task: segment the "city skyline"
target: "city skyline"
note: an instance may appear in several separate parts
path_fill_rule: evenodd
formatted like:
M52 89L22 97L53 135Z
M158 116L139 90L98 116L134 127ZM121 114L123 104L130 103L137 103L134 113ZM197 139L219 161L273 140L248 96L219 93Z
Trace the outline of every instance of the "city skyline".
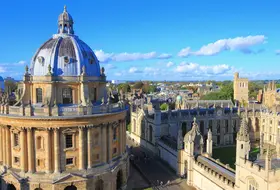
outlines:
M278 44L280 28L276 23L280 15L277 9L277 2L273 1L262 2L249 0L245 2L240 1L204 3L207 1L186 2L182 1L173 2L147 1L136 2L124 1L120 2L106 1L85 2L81 5L77 2L55 1L42 2L38 5L35 1L19 2L4 2L0 10L0 14L4 20L2 20L1 40L4 45L0 49L2 53L0 60L0 75L5 77L10 76L21 80L25 65L29 65L32 58L40 44L57 32L57 14L61 12L62 7L66 4L73 17L75 34L88 43L99 59L101 64L105 68L108 79L123 80L221 80L232 79L233 73L239 71L241 75L253 79L278 79L280 74L277 70L277 64L279 60L280 46Z

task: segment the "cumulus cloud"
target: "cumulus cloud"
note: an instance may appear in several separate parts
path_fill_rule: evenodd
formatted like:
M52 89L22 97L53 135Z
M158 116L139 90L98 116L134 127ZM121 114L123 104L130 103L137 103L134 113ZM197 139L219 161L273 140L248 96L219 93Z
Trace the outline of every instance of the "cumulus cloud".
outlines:
M157 57L160 59L168 59L172 57L172 55L170 54L165 53L161 54Z
M263 49L259 50L255 52L249 48L256 45L265 43L266 36L262 35L255 35L257 36L238 37L234 38L222 39L217 41L213 43L210 43L201 47L198 51L192 51L190 47L187 47L181 50L178 54L178 56L183 57L187 57L192 55L197 56L209 56L219 54L220 52L227 51L232 51L236 50L241 51L241 52L246 54L255 53L259 53L263 51Z
M135 67L131 67L128 72L131 73L142 73L142 71Z
M204 65L200 65L196 63L192 63L182 62L174 69L176 71L174 72L189 74L199 75L203 76L216 75L220 75L225 74L231 71L233 71L233 68L230 66L225 64L209 66Z
M101 63L107 63L112 61L119 62L133 61L140 60L159 59L168 59L172 57L172 55L164 53L165 54L159 54L155 52L141 53L128 53L126 52L117 54L113 53L107 53L102 50L95 50L95 53L98 59Z
M117 67L115 65L111 64L108 64L104 65L105 69L109 69L108 70L112 69L116 69Z
M28 62L24 61L20 61L19 60L18 65L24 65Z
M169 61L166 65L166 67L170 67L174 65L174 63L170 61L170 63Z

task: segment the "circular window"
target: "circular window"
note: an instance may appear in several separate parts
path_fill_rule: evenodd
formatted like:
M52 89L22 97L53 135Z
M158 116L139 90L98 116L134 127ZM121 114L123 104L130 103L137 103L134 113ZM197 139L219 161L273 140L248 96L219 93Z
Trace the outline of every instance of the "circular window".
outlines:
M64 62L65 64L69 64L70 62L70 58L67 56L64 57Z
M44 64L44 57L43 56L39 56L37 59L39 63L43 66Z

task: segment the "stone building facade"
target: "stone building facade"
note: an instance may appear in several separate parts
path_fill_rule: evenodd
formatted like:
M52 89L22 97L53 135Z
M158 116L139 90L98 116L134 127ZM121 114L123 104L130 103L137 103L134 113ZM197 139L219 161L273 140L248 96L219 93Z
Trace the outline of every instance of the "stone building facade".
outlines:
M58 33L40 47L32 59L30 69L26 68L25 74L17 92L17 104L11 105L9 99L1 98L0 115L0 167L1 189L46 190L73 190L77 189L100 190L112 190L124 188L128 177L129 164L126 151L126 106L120 97L117 103L112 104L106 93L106 78L104 68L100 69L99 62L91 49L74 34L73 19L65 8L58 20Z
M247 103L249 99L248 94L249 96L248 85L249 82L247 78L241 78L239 77L239 73L235 73L234 75L234 79L233 83L234 87L234 100L239 102L242 103L244 102Z
M138 105L132 108L131 116L132 128L130 136L143 147L152 151L173 168L177 172L178 176L186 176L188 184L198 189L205 190L211 189L216 190L280 190L280 120L279 103L276 101L279 94L272 81L264 90L263 98L264 100L263 104L257 104L255 103L244 106L233 107L230 103L227 107L223 101L219 102L203 101L190 102L177 98L177 110L169 110L165 112L160 111L156 102L151 106L146 106ZM212 148L223 145L234 145L236 148L236 167L234 171L228 164L212 158ZM260 149L260 152L256 158L251 157L251 150L256 147ZM217 135L220 121L220 144ZM228 121L230 129L226 130ZM212 119L213 126L210 125Z

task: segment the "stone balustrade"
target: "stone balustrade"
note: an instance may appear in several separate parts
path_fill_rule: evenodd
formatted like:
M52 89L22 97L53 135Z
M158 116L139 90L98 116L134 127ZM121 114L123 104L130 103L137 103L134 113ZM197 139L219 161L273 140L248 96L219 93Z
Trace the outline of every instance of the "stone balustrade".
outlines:
M0 115L23 116L68 116L87 115L100 114L113 113L117 112L122 111L129 108L122 102L117 102L119 103L107 104L103 104L90 106L72 105L67 106L65 105L44 106L32 105L18 106L0 105Z

